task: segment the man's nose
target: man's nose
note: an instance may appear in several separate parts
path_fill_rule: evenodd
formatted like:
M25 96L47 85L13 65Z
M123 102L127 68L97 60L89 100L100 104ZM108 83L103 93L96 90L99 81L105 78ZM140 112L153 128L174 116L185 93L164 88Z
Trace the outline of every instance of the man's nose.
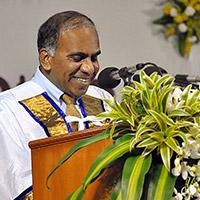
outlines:
M86 59L82 62L81 69L82 72L90 74L94 74L95 70L95 68L94 63L90 60L92 59L87 58L89 59Z

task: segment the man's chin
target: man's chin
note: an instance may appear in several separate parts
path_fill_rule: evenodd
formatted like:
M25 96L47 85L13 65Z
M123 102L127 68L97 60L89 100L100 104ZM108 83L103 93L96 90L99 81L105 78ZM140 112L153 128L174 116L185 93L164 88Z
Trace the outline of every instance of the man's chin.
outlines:
M84 93L85 95L89 86L88 84L88 86L80 87L75 90L70 92L65 92L67 93L71 96L73 97L78 98L84 95Z

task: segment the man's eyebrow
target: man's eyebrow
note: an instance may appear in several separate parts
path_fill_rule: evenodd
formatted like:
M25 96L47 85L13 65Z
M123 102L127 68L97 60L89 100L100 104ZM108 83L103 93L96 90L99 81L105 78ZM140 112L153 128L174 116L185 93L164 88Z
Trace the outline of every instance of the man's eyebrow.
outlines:
M82 52L74 52L67 55L67 57L69 57L77 55L83 56L87 56L88 55Z
M101 54L101 50L99 50L92 56L97 56Z
M84 56L88 56L88 54L81 52L73 52L68 55L66 56L69 57L77 55ZM95 53L91 55L93 56L97 56L101 54L101 50L99 50Z

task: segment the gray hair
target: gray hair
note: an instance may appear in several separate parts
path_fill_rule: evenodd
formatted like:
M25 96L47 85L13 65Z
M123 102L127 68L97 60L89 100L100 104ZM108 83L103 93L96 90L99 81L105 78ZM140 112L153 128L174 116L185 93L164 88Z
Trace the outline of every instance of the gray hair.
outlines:
M67 11L59 13L58 13L49 18L49 19L40 26L37 39L38 50L39 52L41 48L45 48L48 52L49 54L53 56L58 45L58 40L61 32L70 30L84 26L88 27L92 27L96 29L95 26L94 22L88 17L87 16L75 11Z

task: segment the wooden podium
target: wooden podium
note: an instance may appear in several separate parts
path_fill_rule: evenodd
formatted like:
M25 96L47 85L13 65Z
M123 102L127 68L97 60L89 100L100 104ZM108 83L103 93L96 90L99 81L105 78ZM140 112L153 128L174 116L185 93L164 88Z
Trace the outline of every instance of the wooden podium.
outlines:
M70 150L72 146L80 140L94 135L99 133L106 129L106 127L100 127L74 133L71 135L64 135L41 139L35 141L31 141L29 145L31 149L32 159L33 188L34 200L65 200L67 196L81 185L83 179L87 173L89 169L91 164L100 152L102 152L111 142L110 140L106 140L95 143L83 148L77 152L55 172L50 179L49 182L50 189L47 189L46 184L46 179L48 175L62 157ZM106 186L104 179L107 179L104 172L102 176L96 180L94 185L89 186L83 200L98 200L102 199L102 192Z

